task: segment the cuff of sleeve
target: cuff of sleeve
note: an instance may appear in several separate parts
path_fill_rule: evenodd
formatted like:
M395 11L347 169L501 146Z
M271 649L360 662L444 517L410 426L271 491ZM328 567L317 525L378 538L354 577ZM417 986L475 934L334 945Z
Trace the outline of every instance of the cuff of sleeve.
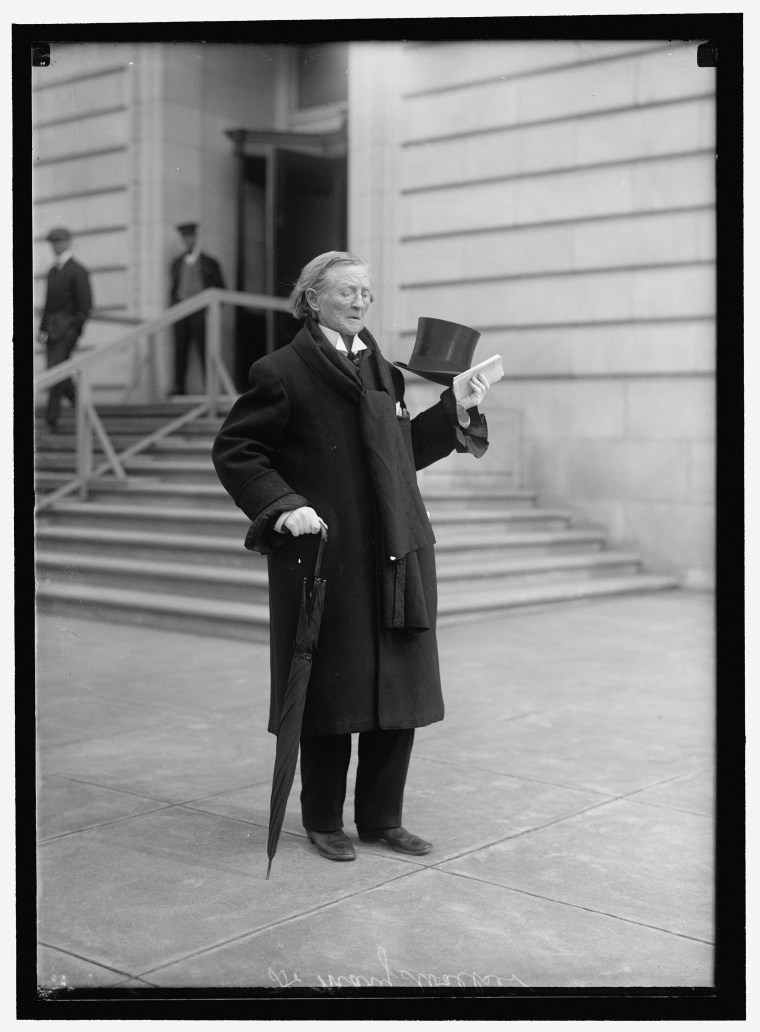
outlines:
M276 550L284 544L287 534L277 530L276 525L280 517L284 517L287 513L310 503L305 497L294 494L288 494L278 499L262 510L252 522L243 544L246 549L264 554L268 554Z
M466 410L470 420L468 427L462 427L459 422L457 414L457 407L452 388L447 388L440 396L442 408L447 418L454 428L456 437L456 451L462 453L470 453L476 458L481 457L489 446L487 422L485 417L476 407Z

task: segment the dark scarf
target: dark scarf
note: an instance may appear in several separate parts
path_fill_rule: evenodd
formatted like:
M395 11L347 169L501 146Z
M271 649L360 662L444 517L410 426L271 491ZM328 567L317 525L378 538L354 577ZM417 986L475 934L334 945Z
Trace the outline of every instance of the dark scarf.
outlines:
M381 541L378 559L378 571L383 623L389 628L422 631L430 627L417 551L436 542L417 484L411 448L411 434L402 432L402 422L396 414L396 395L389 368L370 333L363 329L359 338L369 347L362 361L370 363L380 390L367 390L359 375L324 337L316 324L309 320L292 341L295 351L316 376L358 407L360 436L368 468L381 529Z

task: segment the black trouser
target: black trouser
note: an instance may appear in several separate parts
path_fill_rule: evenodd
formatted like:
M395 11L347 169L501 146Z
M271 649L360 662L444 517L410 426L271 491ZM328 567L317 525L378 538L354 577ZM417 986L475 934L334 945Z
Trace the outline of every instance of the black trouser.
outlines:
M55 338L49 337L46 343L47 355L47 367L49 368L68 360L77 342L79 334L74 330ZM58 417L60 405L60 399L65 395L73 404L75 400L75 386L71 377L51 386L48 398L46 414L46 418L49 423L55 423Z
M404 790L414 736L414 729L368 731L359 734L358 759L354 804L354 819L357 827L374 828L397 827L401 825ZM334 831L343 827L343 806L346 794L346 780L351 754L351 734L303 738L300 743L300 762L302 783L301 804L304 828L314 831Z
M190 348L194 344L201 361L201 374L205 379L205 312L201 311L187 317L176 324L174 332L175 345L174 366L174 388L185 394L186 378Z

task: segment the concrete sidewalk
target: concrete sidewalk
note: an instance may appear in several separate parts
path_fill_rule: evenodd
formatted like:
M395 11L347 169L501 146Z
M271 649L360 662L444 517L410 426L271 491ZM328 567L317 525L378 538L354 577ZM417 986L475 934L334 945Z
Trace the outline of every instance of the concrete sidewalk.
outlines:
M296 781L271 878L265 881L268 809L275 740L265 731L268 702L268 649L260 645L67 618L41 617L38 624L39 888L39 985L57 987L254 987L343 985L559 987L710 986L713 979L713 599L710 595L672 592L514 614L439 629L447 715L442 723L418 730L407 789L404 825L436 844L427 857L409 858L357 842L357 862L336 865L319 857L301 828ZM345 828L356 843L349 789Z

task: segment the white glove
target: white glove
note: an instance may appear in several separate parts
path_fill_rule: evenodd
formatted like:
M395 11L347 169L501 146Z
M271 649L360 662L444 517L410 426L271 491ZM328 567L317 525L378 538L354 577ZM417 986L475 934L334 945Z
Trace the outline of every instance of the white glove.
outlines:
M327 530L327 526L312 507L304 506L291 511L280 517L274 527L281 532L288 531L294 536L298 536L302 534L315 534L320 532L323 527Z
M470 389L470 393L464 397L458 400L457 405L466 410L477 406L482 402L490 387L487 376L481 373L471 378L469 382Z

